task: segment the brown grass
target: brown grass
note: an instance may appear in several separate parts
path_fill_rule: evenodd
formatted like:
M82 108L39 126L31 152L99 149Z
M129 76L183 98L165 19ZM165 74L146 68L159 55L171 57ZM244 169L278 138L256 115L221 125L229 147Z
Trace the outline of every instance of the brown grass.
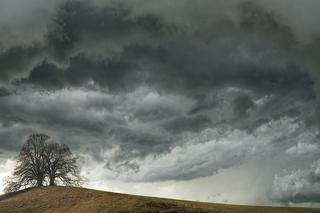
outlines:
M41 187L26 190L15 193L0 196L0 212L30 212L53 213L55 212L64 213L84 212L82 213L106 212L115 213L120 212L159 213L157 212L170 213L188 212L197 213L213 212L226 213L232 212L241 213L251 213L255 212L264 213L309 213L320 212L320 209L294 208L265 207L253 206L228 205L186 201L147 197L105 192L82 188L66 187Z

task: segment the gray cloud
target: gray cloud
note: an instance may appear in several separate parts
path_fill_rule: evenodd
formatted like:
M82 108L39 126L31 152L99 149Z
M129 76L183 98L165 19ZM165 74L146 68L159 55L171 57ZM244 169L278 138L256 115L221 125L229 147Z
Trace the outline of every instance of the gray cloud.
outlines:
M70 55L75 54L84 50L85 54L98 56L99 53L110 54L120 48L127 44L145 42L147 40L155 42L155 39L161 39L162 36L169 33L171 28L162 21L159 17L152 14L146 14L135 17L132 16L131 9L124 4L111 4L104 7L98 7L93 4L82 1L68 2L59 7L48 28L48 32L46 38L50 50L51 48L54 58L67 60ZM100 50L101 52L94 53Z
M272 198L276 201L287 203L291 202L295 203L310 202L320 202L320 196L319 192L320 188L320 160L314 162L309 169L293 171L289 174L282 176L276 175L273 184L272 193Z
M0 78L2 82L9 82L16 78L19 78L24 77L28 75L28 69L31 69L34 65L41 52L41 47L39 47L39 44L35 43L30 46L15 46L11 47L8 49L1 52L0 57L0 64L1 62L0 70L1 70L0 74Z
M196 32L189 32L184 29L176 30L180 28L164 21L159 15L145 14L133 15L130 8L123 4L109 5L101 8L89 3L78 1L63 4L57 10L48 27L48 31L44 36L45 40L43 48L46 57L51 58L55 61L71 61L67 69L67 77L63 76L64 72L51 70L50 73L60 79L57 83L65 82L72 85L77 84L84 85L92 75L94 80L118 83L128 85L128 82L121 83L123 79L127 77L133 82L140 80L145 81L168 82L164 87L169 88L177 78L183 77L177 86L185 86L179 89L196 88L200 85L206 86L222 84L226 81L236 81L230 83L242 83L250 85L247 81L256 81L264 78L263 86L267 87L287 84L286 78L294 78L294 74L288 75L284 72L279 73L278 69L284 69L280 66L288 66L288 69L297 69L297 78L301 78L300 73L305 72L289 56L298 51L290 48L290 54L283 49L289 45L284 43L290 41L292 36L289 27L279 23L272 13L267 12L255 4L247 3L240 7L239 23L235 22L226 32L215 33L209 38L205 38ZM218 22L209 29L195 29L207 32L218 30L222 23ZM36 82L47 79L45 75L33 74L31 78L36 76ZM274 71L257 73L253 70L269 69ZM160 41L164 39L170 43L161 45ZM282 79L283 82L276 82L275 79ZM263 65L263 61L273 61ZM277 45L277 49L273 49L273 45ZM34 72L40 73L39 68ZM77 69L76 74L71 70ZM75 77L79 79L72 82ZM272 31L272 35L266 34ZM222 73L218 70L226 70ZM83 67L80 71L78 66ZM239 67L236 71L235 66ZM283 59L279 61L279 57Z
M189 135L184 137L184 143L177 145L168 151L157 155L150 155L145 158L136 158L128 162L139 166L139 170L124 170L122 166L119 170L122 172L113 173L118 170L118 164L113 164L109 161L104 167L108 170L102 170L98 169L105 164L97 161L93 169L100 171L95 175L102 179L111 179L140 182L149 181L178 180L191 180L198 177L205 177L216 173L220 170L231 166L240 165L243 161L251 159L260 160L267 158L273 158L286 152L286 148L293 143L297 143L301 139L306 139L306 135L303 135L304 127L303 122L296 123L294 119L288 118L284 118L279 121L272 121L261 126L251 133L235 129L227 128L226 129L208 128L195 134ZM108 156L116 150L109 150L104 153L103 156ZM316 133L310 130L309 134L314 136ZM131 150L132 154L136 150Z

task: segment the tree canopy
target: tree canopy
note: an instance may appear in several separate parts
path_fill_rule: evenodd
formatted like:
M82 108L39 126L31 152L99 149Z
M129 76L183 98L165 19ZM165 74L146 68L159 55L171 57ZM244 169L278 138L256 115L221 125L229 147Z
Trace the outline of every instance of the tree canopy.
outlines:
M80 176L80 169L77 163L78 159L71 151L67 145L52 140L48 135L42 134L31 134L22 147L17 159L17 163L11 176L6 178L5 188L5 192L11 192L30 187L47 185L51 186L56 185L66 185L77 186L81 185L82 178Z

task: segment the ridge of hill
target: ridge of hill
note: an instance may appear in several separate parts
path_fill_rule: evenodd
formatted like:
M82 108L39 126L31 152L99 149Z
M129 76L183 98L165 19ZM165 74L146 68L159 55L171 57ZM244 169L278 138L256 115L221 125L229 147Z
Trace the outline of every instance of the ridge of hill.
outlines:
M300 208L276 207L251 206L219 204L187 201L150 197L124 194L101 191L83 188L69 187L60 187L44 187L32 188L13 193L2 195L0 197L0 213L20 212L51 213L61 212L70 213L82 213L106 212L115 213L119 212L160 213L177 213L182 212L203 213L207 212L220 213L252 213L256 212L263 213L311 213L320 212L320 209Z

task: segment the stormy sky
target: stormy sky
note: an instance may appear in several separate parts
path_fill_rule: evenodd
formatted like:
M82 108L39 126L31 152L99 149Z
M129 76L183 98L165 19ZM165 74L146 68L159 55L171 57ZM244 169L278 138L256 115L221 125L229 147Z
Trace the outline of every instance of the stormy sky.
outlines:
M54 1L32 0L0 0L0 180L11 173L14 163L14 159L27 136L32 133L44 133L67 145L80 156L82 175L86 177L86 187L129 193L213 202L274 205L318 206L320 202L320 108L320 33L319 16L320 0L259 0L253 1L231 0L175 0L122 0L118 1L100 0L60 0Z

